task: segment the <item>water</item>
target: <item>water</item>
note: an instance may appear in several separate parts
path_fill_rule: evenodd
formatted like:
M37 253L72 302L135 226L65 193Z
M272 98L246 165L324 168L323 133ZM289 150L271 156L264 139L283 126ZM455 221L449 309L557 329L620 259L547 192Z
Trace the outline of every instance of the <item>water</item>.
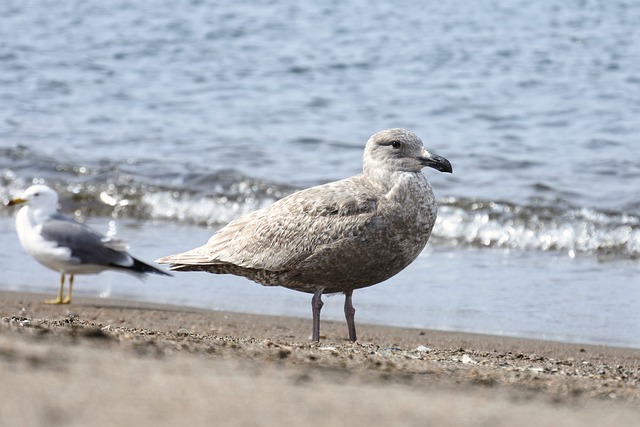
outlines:
M426 170L441 203L439 220L427 250L409 269L384 284L357 292L354 301L361 321L640 347L640 277L640 152L632 146L640 133L639 6L629 1L376 2L300 4L272 1L249 1L218 4L197 1L101 2L5 1L0 7L0 196L6 198L34 182L45 182L61 192L63 210L106 232L110 221L131 243L133 253L146 260L201 245L216 228L237 216L266 205L296 189L359 173L363 145L369 135L383 128L406 127L420 135L432 151L448 158L454 166L453 176ZM308 295L262 287L238 278L184 272L175 279L150 278L144 285L110 272L99 276L78 278L78 293L310 317ZM2 288L54 292L56 275L30 261L19 247L13 228L13 210L0 210ZM341 318L339 299L328 299L326 317Z

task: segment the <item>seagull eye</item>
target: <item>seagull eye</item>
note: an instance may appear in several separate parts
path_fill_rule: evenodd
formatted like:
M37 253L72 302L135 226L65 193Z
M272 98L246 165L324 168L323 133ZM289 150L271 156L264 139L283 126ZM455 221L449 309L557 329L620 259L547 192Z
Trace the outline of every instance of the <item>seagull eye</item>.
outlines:
M398 149L402 146L401 142L397 141L393 141L391 144L394 149Z

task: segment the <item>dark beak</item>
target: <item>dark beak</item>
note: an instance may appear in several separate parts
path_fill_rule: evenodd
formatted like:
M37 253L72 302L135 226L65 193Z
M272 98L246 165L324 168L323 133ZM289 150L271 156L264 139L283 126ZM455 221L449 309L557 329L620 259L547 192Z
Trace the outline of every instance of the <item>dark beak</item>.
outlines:
M446 158L433 154L428 155L430 156L420 157L419 159L422 165L426 167L430 167L442 172L452 173L452 167L450 162Z

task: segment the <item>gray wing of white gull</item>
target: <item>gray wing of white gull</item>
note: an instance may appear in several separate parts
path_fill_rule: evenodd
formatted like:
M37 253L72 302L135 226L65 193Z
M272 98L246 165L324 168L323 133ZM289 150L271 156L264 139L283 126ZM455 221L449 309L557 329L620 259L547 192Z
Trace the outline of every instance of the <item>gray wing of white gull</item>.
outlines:
M122 240L108 238L94 231L89 227L63 215L56 213L43 222L40 234L45 240L53 242L59 247L64 247L70 249L70 264L80 265L84 264L102 266L107 268L122 269L128 272L136 274L148 273L167 274L161 270L157 269L142 262L131 256L126 250L126 246Z
M86 226L60 214L55 214L42 223L41 235L44 239L53 242L58 246L68 248L72 259L71 262L79 264L90 264L108 266L116 266L127 267L132 264L132 259L119 243L114 248L105 237L95 232Z

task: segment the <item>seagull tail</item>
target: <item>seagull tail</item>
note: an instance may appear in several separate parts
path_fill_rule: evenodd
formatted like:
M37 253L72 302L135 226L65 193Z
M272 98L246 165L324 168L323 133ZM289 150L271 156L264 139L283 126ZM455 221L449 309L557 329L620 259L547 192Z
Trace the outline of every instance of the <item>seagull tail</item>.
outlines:
M174 276L169 273L157 268L147 264L137 259L132 257L133 261L133 265L127 268L131 273L138 274L154 274L168 276Z
M178 254L166 256L155 261L156 263L169 265L169 269L173 271L194 271L203 270L203 267L209 266L216 263L215 261L211 261L208 257L203 256L201 252L197 249Z

